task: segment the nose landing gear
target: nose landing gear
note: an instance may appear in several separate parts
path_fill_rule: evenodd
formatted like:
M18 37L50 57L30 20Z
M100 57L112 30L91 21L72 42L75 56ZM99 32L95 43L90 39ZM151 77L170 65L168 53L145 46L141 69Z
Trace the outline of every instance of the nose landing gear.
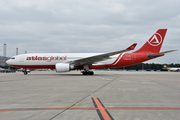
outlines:
M29 69L28 69L25 69L21 72L23 72L25 76L26 75L31 72L30 71Z
M26 70L22 72L24 72L24 75L27 75L28 73Z

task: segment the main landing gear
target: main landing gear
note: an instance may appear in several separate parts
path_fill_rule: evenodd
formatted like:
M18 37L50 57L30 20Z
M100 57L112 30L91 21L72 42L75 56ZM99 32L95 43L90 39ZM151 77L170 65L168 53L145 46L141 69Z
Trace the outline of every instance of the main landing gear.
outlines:
M94 75L94 72L92 71L82 71L82 74L85 75Z
M82 72L83 75L94 75L94 72L89 70L89 66L87 65L85 65L83 66L84 70Z

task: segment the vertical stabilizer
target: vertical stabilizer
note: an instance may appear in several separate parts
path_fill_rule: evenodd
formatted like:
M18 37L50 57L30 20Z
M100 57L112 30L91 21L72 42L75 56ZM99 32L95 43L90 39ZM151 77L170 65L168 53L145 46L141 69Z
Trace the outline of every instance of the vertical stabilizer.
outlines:
M153 53L159 53L160 50L166 34L167 29L159 29L156 33L152 35L148 41L138 50L133 53L142 52L143 52L147 51Z

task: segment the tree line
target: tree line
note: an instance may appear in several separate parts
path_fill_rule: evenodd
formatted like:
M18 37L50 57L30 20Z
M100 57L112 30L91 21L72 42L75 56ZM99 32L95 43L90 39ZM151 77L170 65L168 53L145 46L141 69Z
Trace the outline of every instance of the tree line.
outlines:
M171 67L180 67L180 64L173 64L175 63L167 64L163 64L149 63L141 63L137 64L129 66L118 68L115 69L119 69L134 70L138 70L136 71L141 70L166 70L162 68L164 68L164 66Z

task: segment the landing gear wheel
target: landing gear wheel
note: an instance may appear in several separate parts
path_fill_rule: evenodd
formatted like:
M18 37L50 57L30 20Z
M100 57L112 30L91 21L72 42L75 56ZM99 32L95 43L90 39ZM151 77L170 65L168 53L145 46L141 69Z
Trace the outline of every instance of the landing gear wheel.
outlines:
M93 71L89 71L88 74L90 75L94 75L94 72Z
M29 73L26 71L24 71L24 75L27 75Z
M92 71L83 71L82 74L85 75L94 75L94 72Z
M84 70L83 75L88 75L88 73L89 72L85 71Z

